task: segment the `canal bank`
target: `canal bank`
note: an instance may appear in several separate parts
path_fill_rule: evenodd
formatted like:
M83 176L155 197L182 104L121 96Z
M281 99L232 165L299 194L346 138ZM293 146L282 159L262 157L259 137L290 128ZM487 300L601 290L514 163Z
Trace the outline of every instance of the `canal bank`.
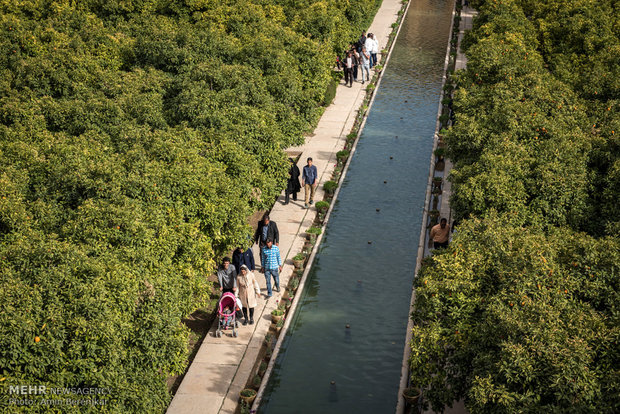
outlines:
M412 1L405 19L355 153L349 163L349 172L344 179L320 248L308 277L308 283L299 303L299 309L290 322L290 330L284 341L260 408L261 412L387 412L395 409L402 362L402 348L406 327L416 256L410 247L418 245L428 172L428 164L433 146L436 112L442 81L442 71L453 5L452 1Z

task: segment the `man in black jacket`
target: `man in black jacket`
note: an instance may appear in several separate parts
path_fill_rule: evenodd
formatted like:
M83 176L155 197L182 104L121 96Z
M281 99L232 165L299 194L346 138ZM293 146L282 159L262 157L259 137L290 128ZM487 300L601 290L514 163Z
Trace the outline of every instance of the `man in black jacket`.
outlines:
M260 248L260 254L262 258L262 252L265 246L268 239L271 239L276 246L279 246L279 232L276 223L270 220L269 215L265 214L262 221L258 225L254 238L254 239L258 244Z

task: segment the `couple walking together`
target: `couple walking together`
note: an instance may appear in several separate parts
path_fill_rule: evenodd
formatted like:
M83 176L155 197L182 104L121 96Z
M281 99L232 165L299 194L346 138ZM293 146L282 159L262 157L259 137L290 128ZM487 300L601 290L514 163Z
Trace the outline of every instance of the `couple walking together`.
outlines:
M309 209L309 205L313 204L314 200L315 191L318 184L318 172L316 167L313 163L312 157L307 157L307 165L303 167L303 173L301 173L301 177L302 181L300 186L299 180L300 174L299 169L292 158L288 158L291 165L289 171L289 178L287 183L287 187L285 191L285 205L289 203L290 196L292 195L294 201L297 201L297 191L298 193L303 185L305 193L305 200L304 207ZM272 238L272 241L275 240L277 245L277 240Z

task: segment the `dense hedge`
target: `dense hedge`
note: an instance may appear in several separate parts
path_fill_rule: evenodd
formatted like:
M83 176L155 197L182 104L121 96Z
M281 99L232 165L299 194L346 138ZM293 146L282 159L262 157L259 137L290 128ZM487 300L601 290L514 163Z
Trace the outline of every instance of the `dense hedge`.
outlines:
M107 410L115 412L162 412L170 400L164 378L185 369L188 333L179 320L203 304L211 287L204 277L212 271L215 258L248 239L247 217L257 210L269 208L285 181L288 163L282 149L300 142L321 113L320 107L332 77L333 51L342 49L374 16L380 0L323 1L247 0L218 2L193 0L111 1L0 0L0 241L1 273L0 360L2 385L95 386L113 389ZM57 406L59 411L75 411L76 406ZM46 407L29 407L34 411L46 411ZM101 410L82 406L84 412Z
M620 149L618 144L620 80L620 11L614 1L520 0L470 1L480 12L463 44L468 58L467 69L456 74L454 99L455 123L446 133L447 153L454 163L451 205L460 224L450 247L426 260L417 278L411 365L413 381L425 389L427 399L436 410L463 398L470 412L620 412L620 320L619 241Z

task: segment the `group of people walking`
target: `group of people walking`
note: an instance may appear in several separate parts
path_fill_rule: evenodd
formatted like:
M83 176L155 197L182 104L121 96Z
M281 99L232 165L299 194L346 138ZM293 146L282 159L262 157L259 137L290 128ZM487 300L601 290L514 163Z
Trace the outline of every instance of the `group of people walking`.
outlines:
M353 81L357 81L359 70L361 70L361 81L363 85L366 80L370 81L370 71L377 63L378 43L373 33L366 34L366 32L362 32L362 34L355 44L350 44L343 54L342 58L337 58L338 66L342 68L344 72L345 85L352 87Z
M315 191L318 185L318 174L317 167L313 163L312 157L308 157L306 166L303 167L303 172L301 172L292 158L289 158L290 165L289 172L289 176L285 193L285 200L284 205L289 204L291 195L295 202L297 199L297 194L303 186L305 193L304 208L309 208L314 202ZM301 174L301 185L299 181Z
M221 294L231 293L238 297L242 311L239 316L243 315L242 325L254 324L254 309L261 294L260 286L254 273L256 269L254 257L251 247L245 249L239 246L233 253L232 259L225 257L218 269L217 274ZM276 223L270 220L269 215L266 214L258 225L253 241L257 242L260 248L261 272L265 274L267 290L267 299L273 295L271 281L272 277L274 281L274 288L278 293L280 290L279 275L282 269L282 261L279 248L279 232Z
M254 324L254 309L261 294L260 286L254 273L256 267L251 247L246 249L239 247L233 253L232 259L225 257L218 269L217 273L221 294L230 293L236 296L242 310L238 310L239 317L243 316L242 325ZM276 223L266 214L260 222L256 230L253 241L258 243L260 252L261 273L265 274L268 299L273 294L271 281L274 281L273 290L280 292L279 276L282 269L282 260L279 248L279 233ZM352 85L353 80L357 80L360 66L362 73L362 83L370 79L370 71L377 63L378 44L373 34L363 32L359 40L345 51L345 57L338 60L344 70L346 84ZM318 185L318 173L317 168L313 163L312 157L308 157L301 172L293 158L289 158L289 176L285 193L285 204L289 204L291 196L293 200L297 201L297 194L303 186L305 192L304 205L306 209L314 203L315 192ZM225 312L232 312L227 306Z

